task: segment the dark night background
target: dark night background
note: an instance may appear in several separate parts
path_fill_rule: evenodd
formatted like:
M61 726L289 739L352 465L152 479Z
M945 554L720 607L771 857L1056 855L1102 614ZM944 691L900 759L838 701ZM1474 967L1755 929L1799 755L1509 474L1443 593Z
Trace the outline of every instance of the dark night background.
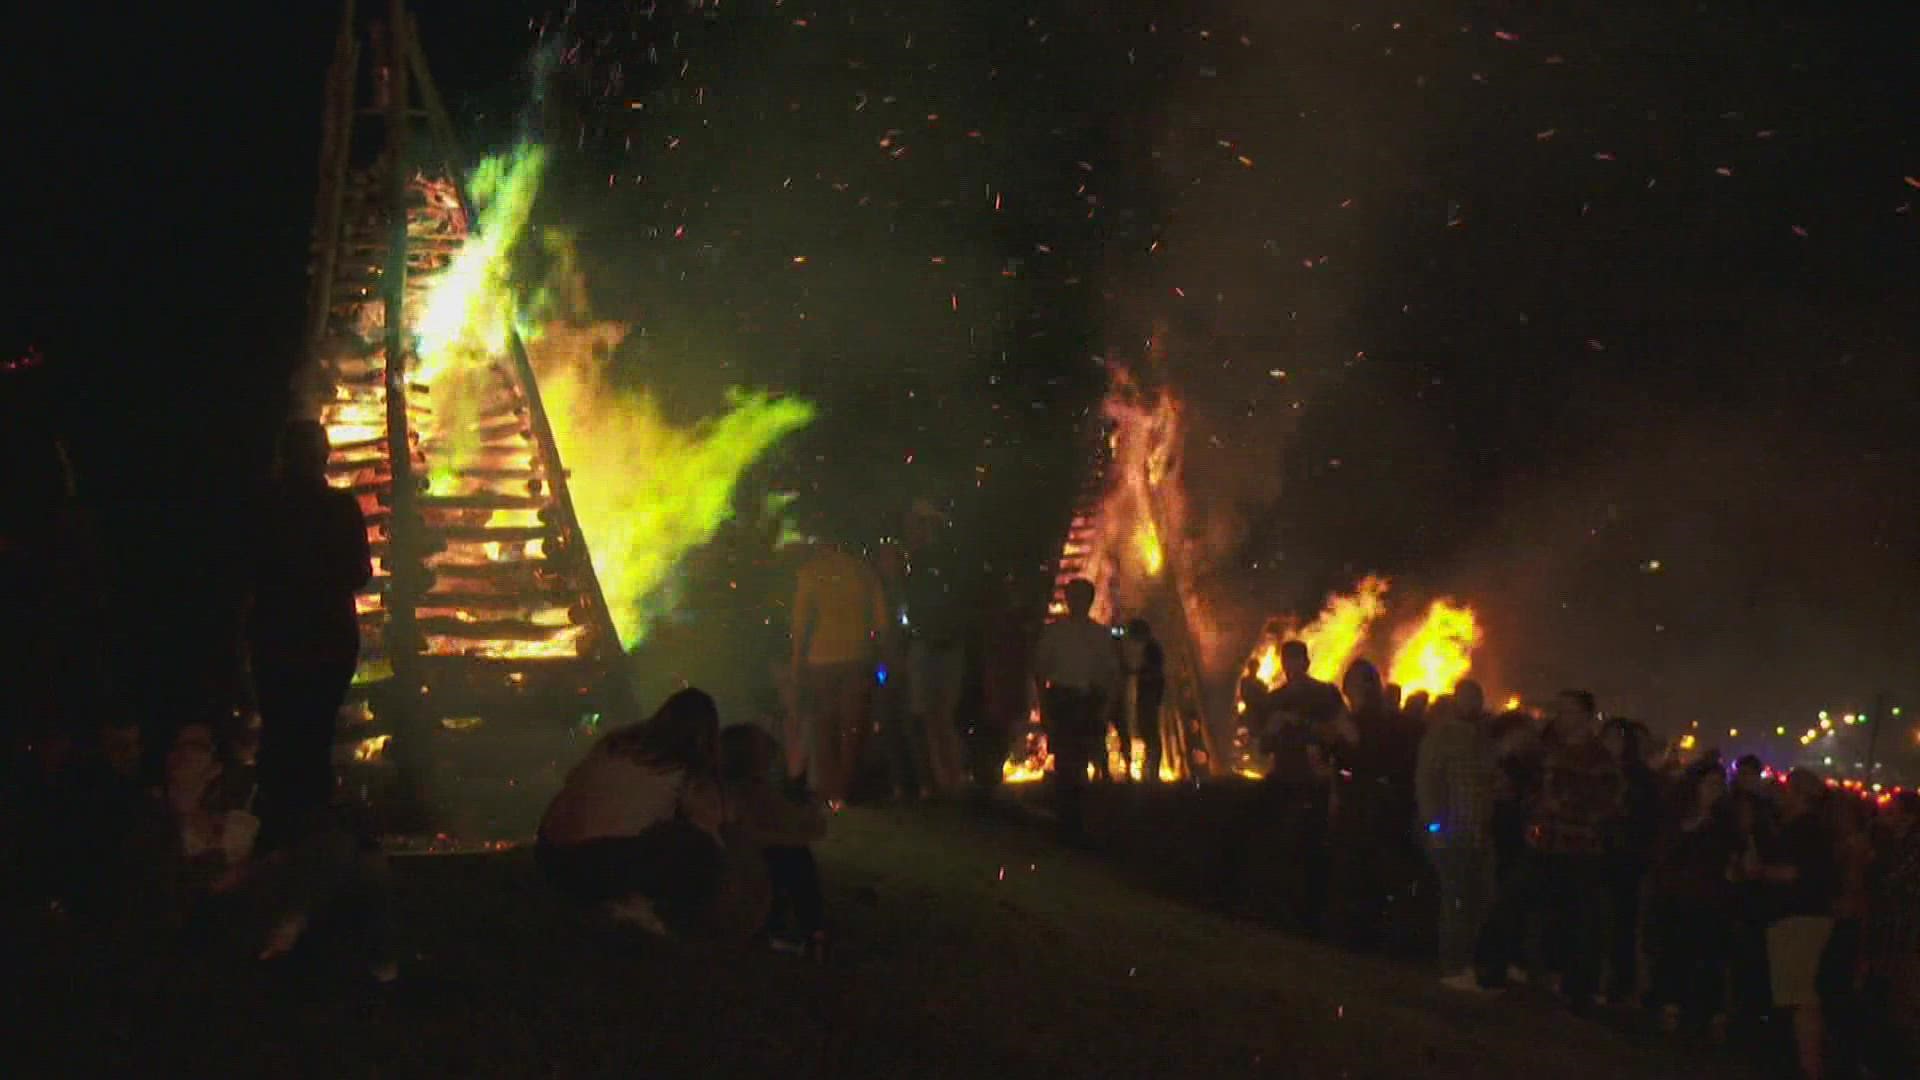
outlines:
M1536 693L1577 682L1660 724L1803 723L1813 710L1920 692L1915 328L1920 164L1912 7L1868 4L1250 2L728 4L717 11L666 3L435 3L416 3L430 62L475 154L532 122L563 155L542 215L578 227L600 313L634 321L647 341L644 380L687 416L711 411L728 382L768 385L814 397L825 413L772 467L877 528L915 493L956 500L964 521L993 520L1008 558L1050 543L1073 423L1099 391L1095 354L1134 358L1157 327L1196 419L1186 465L1207 534L1208 584L1239 619L1305 606L1369 569L1394 575L1409 598L1450 591L1483 609L1491 684ZM299 339L323 71L338 13L314 4L177 15L71 10L14 20L17 132L8 289L19 305L7 348L42 350L56 406L38 415L69 430L84 492L98 504L115 564L116 633L135 703L178 704L218 665L242 495L259 479ZM544 36L567 41L538 110L527 56Z

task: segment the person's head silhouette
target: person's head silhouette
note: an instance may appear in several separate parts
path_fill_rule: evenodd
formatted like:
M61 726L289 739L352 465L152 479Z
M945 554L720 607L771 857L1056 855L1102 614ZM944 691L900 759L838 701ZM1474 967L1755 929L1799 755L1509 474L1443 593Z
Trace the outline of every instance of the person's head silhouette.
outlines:
M1064 599L1069 617L1076 619L1084 619L1088 617L1093 606L1096 595L1096 589L1092 582L1085 579L1074 579L1067 584L1064 590Z
M317 420L297 419L287 423L281 432L278 453L280 475L283 482L299 485L326 483L326 468L331 447L327 431Z

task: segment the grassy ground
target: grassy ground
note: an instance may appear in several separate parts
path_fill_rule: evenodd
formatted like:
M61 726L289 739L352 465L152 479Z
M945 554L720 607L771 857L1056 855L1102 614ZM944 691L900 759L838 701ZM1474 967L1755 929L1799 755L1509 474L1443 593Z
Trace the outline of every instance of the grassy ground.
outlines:
M527 853L400 859L396 875L409 938L407 979L379 993L324 967L274 975L217 956L111 971L77 948L12 971L30 978L9 1018L26 1022L8 1050L35 1075L485 1076L1024 1076L1583 1077L1711 1075L1711 1064L1523 999L1457 999L1403 965L1358 959L1260 927L1199 913L1134 886L1088 856L1062 853L1036 831L954 807L848 811L822 851L844 946L824 967L771 954L715 955L601 928L561 905L542 888Z

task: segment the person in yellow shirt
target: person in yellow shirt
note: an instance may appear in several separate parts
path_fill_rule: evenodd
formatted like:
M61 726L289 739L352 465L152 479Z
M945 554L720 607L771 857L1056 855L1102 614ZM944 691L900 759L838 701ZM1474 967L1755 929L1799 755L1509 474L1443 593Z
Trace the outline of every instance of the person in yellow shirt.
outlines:
M797 693L797 710L808 742L808 778L817 795L836 808L846 801L871 723L872 696L876 684L879 639L888 622L884 594L878 575L865 560L836 544L820 542L800 569L791 613L791 670Z

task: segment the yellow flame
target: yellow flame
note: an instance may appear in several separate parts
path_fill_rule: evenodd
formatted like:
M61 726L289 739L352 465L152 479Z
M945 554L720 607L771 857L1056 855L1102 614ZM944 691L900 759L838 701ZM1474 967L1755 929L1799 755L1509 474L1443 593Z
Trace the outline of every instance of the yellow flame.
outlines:
M1164 566L1164 556L1157 528L1151 517L1143 516L1136 531L1135 542L1142 568L1149 577L1158 577Z
M1423 690L1434 697L1450 692L1471 669L1471 656L1483 636L1472 608L1442 599L1431 603L1424 619L1403 637L1390 666L1389 680L1400 685L1407 696Z
M631 648L644 637L674 568L689 551L706 543L732 514L735 489L742 475L770 446L812 420L813 406L800 400L737 390L729 394L729 411L686 428L669 424L651 395L612 386L606 374L608 347L624 337L625 327L604 323L587 326L553 325L529 348L558 449L569 470L572 499L594 567L624 647Z
M1280 647L1286 640L1300 640L1309 649L1309 674L1322 681L1338 682L1377 619L1385 612L1384 598L1390 586L1388 578L1370 575L1361 580L1351 593L1330 595L1319 613L1311 623L1296 629L1291 618L1280 621L1278 634L1265 635L1253 658L1257 663L1256 675L1267 687L1277 687L1283 680L1280 662Z
M453 365L496 357L506 349L514 323L514 298L508 256L524 234L547 161L544 147L522 142L509 155L488 157L469 179L469 195L482 207L477 228L470 234L447 270L434 280L417 324L419 362L412 375L430 386Z
M739 391L731 393L727 412L684 429L668 423L649 394L613 386L608 374L613 350L628 333L624 324L585 323L584 281L577 274L578 261L564 234L549 232L545 241L563 279L559 290L539 289L530 301L535 308L559 307L566 320L525 328L526 345L561 459L565 462L574 510L623 646L638 644L675 566L692 549L706 542L731 514L734 490L745 469L776 441L810 421L813 409L804 402ZM509 258L525 236L548 156L541 146L522 143L511 154L485 160L470 180L471 195L483 207L477 227L447 269L432 279L417 326L419 359L411 378L427 386L434 410L420 440L428 454L429 491L456 493L462 468L483 453L518 467L533 466L534 448L522 433L482 434L480 411L503 391L501 372L513 362L506 352L521 312ZM577 633L562 632L544 641L491 642L476 646L430 640L429 649L511 657L555 656L573 650ZM532 557L538 543L486 544L489 560ZM497 513L492 525L534 524L532 510Z

